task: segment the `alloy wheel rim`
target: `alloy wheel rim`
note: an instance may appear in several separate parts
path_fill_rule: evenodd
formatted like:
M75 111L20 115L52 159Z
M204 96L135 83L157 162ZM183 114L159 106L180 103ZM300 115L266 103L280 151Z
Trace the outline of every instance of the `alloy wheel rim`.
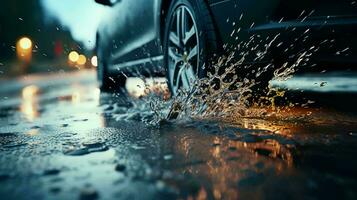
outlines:
M199 63L199 44L198 31L197 26L192 13L186 5L180 5L175 11L171 20L168 38L168 46L167 51L168 59L168 73L169 83L171 87L174 97L181 88L187 91L191 90L193 85L197 78L198 69Z

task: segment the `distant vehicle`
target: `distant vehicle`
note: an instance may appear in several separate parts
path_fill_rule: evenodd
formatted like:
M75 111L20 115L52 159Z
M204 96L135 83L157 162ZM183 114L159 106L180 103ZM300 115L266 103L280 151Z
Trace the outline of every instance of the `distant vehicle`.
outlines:
M315 62L324 63L355 63L356 59L357 19L357 3L353 0L254 0L94 0L98 3L112 7L99 27L97 34L97 54L99 59L98 76L102 90L123 86L127 76L135 76L137 72L143 75L156 74L164 68L167 76L169 87L174 96L180 88L189 89L195 79L205 77L210 64L210 59L232 50L240 51L236 46L256 36L263 39L257 40L258 43L268 42L269 46L259 45L267 48L267 56L258 59L251 56L247 57L246 62L267 63L283 63L285 59L289 59L291 53L285 50L293 45L296 52L308 46L319 47L319 52L313 58ZM239 76L244 77L246 72L241 72ZM308 33L309 38L303 35ZM337 51L349 53L342 54Z

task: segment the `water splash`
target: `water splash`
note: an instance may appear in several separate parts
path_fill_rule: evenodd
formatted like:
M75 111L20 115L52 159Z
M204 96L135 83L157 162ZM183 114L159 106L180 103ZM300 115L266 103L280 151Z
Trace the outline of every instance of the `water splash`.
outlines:
M162 93L155 89L143 77L146 97L138 100L134 100L134 106L127 112L134 116L123 116L117 119L135 119L144 121L152 125L158 125L174 119L187 120L194 118L202 119L213 118L262 118L273 115L277 116L283 110L296 106L296 103L285 102L283 107L277 105L277 100L284 99L286 90L273 87L269 81L271 80L282 82L288 80L298 71L302 68L312 67L316 65L311 61L311 56L317 52L322 45L331 45L334 41L326 40L310 43L308 42L310 31L307 29L302 31L294 41L300 43L298 48L292 44L285 44L281 34L277 34L273 37L269 36L264 37L258 34L252 36L245 42L241 42L235 46L227 44L223 46L227 53L215 59L211 62L205 64L202 68L207 71L207 76L201 79L197 79L193 82L190 90L180 89L177 95L169 100L167 90ZM278 48L282 53L280 62L271 59L273 50ZM269 61L261 65L262 61ZM289 31L296 32L294 28Z
M272 112L280 112L276 105L276 99L284 97L285 91L272 87L267 81L272 80L265 77L271 75L273 80L280 81L286 81L292 77L299 67L306 66L315 50L314 46L301 51L290 57L289 61L284 62L279 66L274 62L267 63L262 67L256 64L245 64L249 56L256 55L253 61L258 62L266 58L269 54L271 47L277 43L279 37L279 33L274 38L265 40L258 36L252 36L247 43L240 43L236 49L227 56L221 56L208 70L207 77L194 82L194 85L190 91L181 90L177 96L173 99L168 119L183 118L189 117L198 118L205 118L240 117L261 117L263 113ZM244 76L239 76L237 72L243 72ZM257 39L260 43L256 44Z

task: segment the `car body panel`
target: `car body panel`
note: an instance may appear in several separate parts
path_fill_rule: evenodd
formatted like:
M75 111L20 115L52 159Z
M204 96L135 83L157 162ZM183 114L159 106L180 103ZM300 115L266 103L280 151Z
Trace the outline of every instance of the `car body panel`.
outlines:
M117 64L160 55L158 46L160 46L157 42L159 25L157 20L157 16L160 0L136 0L134 4L132 0L121 0L112 6L109 13L105 17L98 31L100 43L100 49L101 53L105 58L108 65L113 66Z
M255 34L288 34L285 29L295 27L303 29L312 29L311 33L318 37L325 37L319 31L323 25L328 34L340 37L337 33L346 31L350 32L354 30L356 26L357 14L357 3L351 0L291 0L289 1L279 0L206 0L213 21L215 26L218 40L218 46L221 47L226 44L233 46ZM100 59L105 60L111 71L119 71L129 67L138 67L159 70L162 66L162 26L162 4L169 0L119 0L112 7L107 14L98 30L99 39L98 46L98 52ZM241 31L232 37L233 30L237 31L239 27ZM339 28L344 31L338 31Z

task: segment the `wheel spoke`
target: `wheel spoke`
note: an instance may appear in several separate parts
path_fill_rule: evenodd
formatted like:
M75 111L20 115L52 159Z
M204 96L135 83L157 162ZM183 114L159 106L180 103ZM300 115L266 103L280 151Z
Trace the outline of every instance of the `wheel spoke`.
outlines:
M187 76L187 71L186 66L183 66L182 68L181 77L182 85L184 89L189 90L190 88L190 84L189 80Z
M169 70L168 74L169 72L169 79L171 86L174 86L175 85L174 80L175 82L175 70Z
M187 59L190 60L195 56L198 55L198 46L197 45L193 47L190 51L188 55Z
M188 65L185 71L186 72L186 76L190 86L193 85L194 81L196 80L196 76L193 69L192 65Z
M183 40L183 43L186 44L190 38L196 34L196 30L194 26L192 26L190 30L190 31L185 33L185 36Z
M182 11L181 13L181 8L177 10L176 15L176 31L178 39L180 40L181 36L181 25L180 27L181 23L181 20L182 16L181 18Z
M180 85L181 82L182 84L184 79L183 75L184 67L181 67L177 74L176 79L176 84L174 84L175 86L176 91L179 89Z
M176 80L176 84L178 80L176 79L175 74L179 66L178 65L181 60L181 56L180 56L175 52L174 51L173 47L169 47L168 50L169 58L172 59L168 62L170 63L168 67L168 69L169 77L171 85L175 85L174 81Z
M187 20L186 17L186 11L184 7L182 7L181 10L181 19L180 24L181 28L180 37L180 41L183 41L185 36L186 30L187 21L185 20Z
M172 43L178 47L180 47L180 43L179 38L175 33L171 32L170 31L169 39Z
M181 56L177 53L174 51L173 47L169 47L168 50L168 54L171 59L176 63L180 61L181 60Z

